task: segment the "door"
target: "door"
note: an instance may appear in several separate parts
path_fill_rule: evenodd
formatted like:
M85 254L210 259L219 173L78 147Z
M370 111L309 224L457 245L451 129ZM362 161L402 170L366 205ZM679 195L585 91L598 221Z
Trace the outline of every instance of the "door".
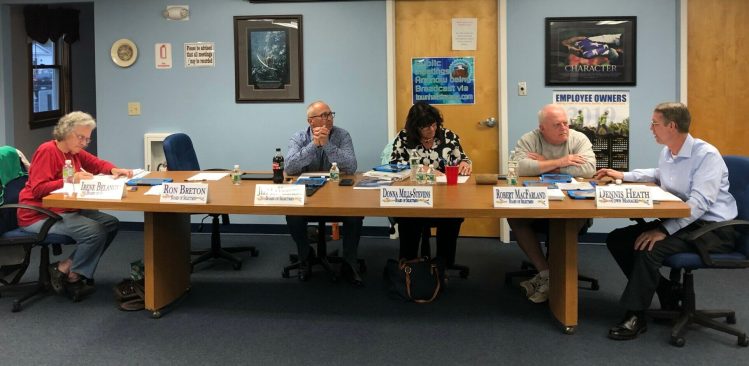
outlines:
M475 73L475 105L436 105L443 115L445 126L458 134L465 152L473 162L473 173L498 173L499 126L489 127L478 123L490 117L498 119L498 13L496 0L465 0L461 1L439 0L395 0L396 113L396 130L403 129L407 113L412 104L411 58L424 57L474 57ZM477 49L473 51L452 51L452 18L478 18ZM499 237L499 221L495 219L467 219L461 229L461 236Z

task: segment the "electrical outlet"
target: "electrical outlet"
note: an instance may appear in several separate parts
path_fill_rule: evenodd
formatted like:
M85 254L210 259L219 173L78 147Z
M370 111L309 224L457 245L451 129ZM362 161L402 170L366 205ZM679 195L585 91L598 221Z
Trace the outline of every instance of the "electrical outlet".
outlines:
M141 106L139 102L129 102L128 105L128 115L131 116L137 116L141 114Z
M527 96L527 85L525 81L522 81L518 82L518 96Z

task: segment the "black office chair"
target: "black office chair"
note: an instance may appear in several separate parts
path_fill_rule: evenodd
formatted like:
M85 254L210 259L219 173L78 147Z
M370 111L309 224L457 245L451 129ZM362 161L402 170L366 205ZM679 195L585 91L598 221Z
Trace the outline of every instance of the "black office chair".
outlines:
M217 258L221 258L231 262L234 270L240 270L242 265L242 260L233 254L248 251L252 257L258 256L259 252L254 246L247 246L222 248L220 236L220 225L219 216L225 226L230 223L228 214L210 214L205 217L212 217L211 228L211 249L200 251L191 251L191 254L200 256L191 262L193 270L196 265L207 260ZM168 170L173 171L201 171L200 166L191 140L188 135L181 133L176 133L166 137L163 143L163 146ZM200 229L202 232L202 223Z
M735 220L711 224L693 232L688 240L693 241L716 229L727 226L734 226L742 233L736 241L735 251L730 253L712 254L697 246L698 253L679 253L666 258L664 265L671 268L670 276L672 281L678 281L682 270L681 295L682 309L678 311L652 310L647 313L655 318L676 319L675 324L672 329L670 343L676 346L681 347L685 345L685 335L690 325L695 323L703 326L736 336L738 346L749 347L749 340L746 333L714 319L719 318L725 318L727 324L736 324L735 312L730 310L697 310L694 289L693 270L704 268L731 269L744 269L749 267L749 196L749 175L745 172L749 171L749 157L725 156L724 159L729 171L730 191L736 201L738 209L738 215Z
M529 278L535 276L538 272L532 264L524 259L521 264L521 271L506 272L505 277L505 285L511 285L514 278ZM544 245L546 250L545 254L548 261L549 247L549 229L548 225L542 225L539 223L546 223L546 221L536 221L533 226L535 233L545 235ZM577 281L590 283L589 289L595 291L599 290L600 287L597 279L579 273ZM588 219L585 225L580 229L579 236L585 234L592 225L593 221L592 219Z
M311 225L307 227L307 231L309 243L313 245L308 260L310 266L320 265L330 277L332 282L336 282L338 279L337 273L332 269L331 264L340 264L344 262L344 259L338 255L338 251L327 252L327 241L330 237L327 233L326 222L337 222L335 218L327 218L317 218L311 222L317 222L317 225ZM299 269L301 265L297 254L290 254L289 257L291 264L284 267L282 274L282 278L290 278L290 271ZM364 259L358 258L359 273L362 274L366 272L366 263Z
M13 312L21 311L24 302L38 295L45 295L51 293L50 279L48 269L50 265L49 247L52 246L54 254L58 255L62 253L61 245L74 244L74 240L68 236L55 234L48 234L48 231L54 223L62 219L59 215L51 211L38 207L18 204L18 196L21 190L25 186L28 176L21 176L4 185L4 203L0 208L0 256L6 255L7 264L0 266L0 292L15 292L31 287L31 289L13 301L12 308ZM24 208L36 211L48 216L39 233L29 233L18 228L16 212L18 208ZM30 263L31 250L38 245L41 249L37 280L25 283L19 283ZM81 300L73 294L73 301ZM17 257L17 261L10 260Z

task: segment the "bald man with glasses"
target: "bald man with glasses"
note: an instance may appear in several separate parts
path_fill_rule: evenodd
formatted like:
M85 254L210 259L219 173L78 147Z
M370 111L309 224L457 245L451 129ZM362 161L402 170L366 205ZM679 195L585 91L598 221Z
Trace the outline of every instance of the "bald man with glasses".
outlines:
M307 172L328 172L334 162L338 164L341 174L355 174L357 167L357 163L352 140L350 134L344 129L334 125L335 112L324 101L315 101L307 107L307 120L308 126L294 134L290 140L285 158L285 174L290 175L297 175ZM344 262L341 266L341 276L350 280L352 284L358 286L362 285L362 280L357 270L357 251L364 217L335 217L335 221L343 222L342 232L343 236L343 256ZM286 216L286 220L292 236L298 248L299 260L301 264L299 271L299 280L306 281L310 275L309 256L311 252L307 232L307 223L311 221L318 221L325 218L298 216Z

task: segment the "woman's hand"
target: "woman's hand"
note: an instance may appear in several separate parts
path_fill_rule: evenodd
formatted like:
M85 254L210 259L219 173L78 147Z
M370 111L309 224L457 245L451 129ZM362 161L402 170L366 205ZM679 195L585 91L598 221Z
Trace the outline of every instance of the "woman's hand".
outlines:
M132 170L128 169L114 168L110 171L113 176L113 178L117 178L121 176L126 176L124 177L131 178L132 176Z
M461 175L466 176L471 175L472 169L472 165L469 163L465 161L461 161L459 165L458 164L458 169L459 175Z

